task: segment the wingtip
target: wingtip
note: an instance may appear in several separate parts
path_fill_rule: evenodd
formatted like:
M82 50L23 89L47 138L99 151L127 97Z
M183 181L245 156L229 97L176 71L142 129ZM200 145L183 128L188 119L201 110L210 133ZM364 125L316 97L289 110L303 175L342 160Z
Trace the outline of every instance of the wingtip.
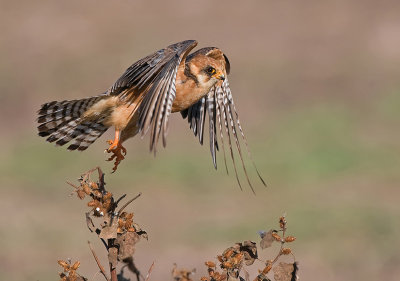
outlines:
M268 188L269 187L266 182L265 182L263 178L260 177L260 179L261 181L264 186L264 187Z
M185 41L191 44L196 44L197 46L198 42L199 41L192 39L190 39Z
M217 164L216 159L217 158L213 157L213 164L216 171L217 169Z
M254 161L253 164L256 170L258 176L260 180L264 186L265 187L269 187L265 181L262 177L257 168L255 165Z
M197 40L193 40L189 39L191 40L186 40L176 43L175 43L169 46L174 46L178 47L179 46L183 46L181 45L185 46L189 47L189 46L193 48L197 46L198 43Z

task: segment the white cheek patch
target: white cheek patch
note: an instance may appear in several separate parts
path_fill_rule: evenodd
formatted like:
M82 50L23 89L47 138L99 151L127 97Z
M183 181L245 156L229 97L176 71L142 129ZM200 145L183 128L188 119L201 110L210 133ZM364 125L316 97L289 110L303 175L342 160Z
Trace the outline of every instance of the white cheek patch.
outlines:
M209 81L210 80L208 76L204 75L201 74L200 76L199 74L197 78L199 83L203 85L203 84L207 84Z
M205 75L198 75L197 79L202 88L208 89L207 91L216 84L219 80L217 78L213 77L210 78L210 77L204 74Z

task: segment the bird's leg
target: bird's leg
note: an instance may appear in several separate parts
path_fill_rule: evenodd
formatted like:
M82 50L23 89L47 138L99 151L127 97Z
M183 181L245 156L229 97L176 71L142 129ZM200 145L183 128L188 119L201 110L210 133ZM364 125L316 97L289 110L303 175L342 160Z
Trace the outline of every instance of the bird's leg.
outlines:
M119 144L120 135L120 131L119 129L115 129L115 135L114 140L109 140L105 141L111 146L107 149L107 152L110 152L116 148Z
M126 155L126 150L122 145L120 141L120 130L116 129L115 132L115 136L114 140L108 140L107 143L111 146L104 152L111 153L113 154L106 160L108 161L112 161L115 159L113 170L114 173L117 169L117 168L121 161L125 158L124 155Z

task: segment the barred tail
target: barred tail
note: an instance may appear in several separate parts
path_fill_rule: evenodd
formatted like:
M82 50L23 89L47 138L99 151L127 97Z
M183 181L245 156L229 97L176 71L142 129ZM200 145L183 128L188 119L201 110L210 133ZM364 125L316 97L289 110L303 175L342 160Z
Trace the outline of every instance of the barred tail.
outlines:
M79 100L63 101L59 102L55 101L43 104L38 112L38 123L40 124L38 127L38 134L42 137L47 137L47 142L55 142L56 144L61 146L71 141L72 141L67 150L85 150L109 128L100 122L104 120L91 120L87 121L83 120L82 115L84 112L97 102L104 98L104 95L97 96Z

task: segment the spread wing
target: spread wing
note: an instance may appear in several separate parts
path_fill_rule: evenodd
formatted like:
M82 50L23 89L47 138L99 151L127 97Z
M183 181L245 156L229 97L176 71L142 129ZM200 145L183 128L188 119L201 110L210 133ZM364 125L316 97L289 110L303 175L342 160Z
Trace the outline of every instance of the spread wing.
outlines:
M143 137L150 129L150 150L156 152L156 146L160 135L162 135L163 145L166 146L166 139L168 124L168 120L172 107L176 92L175 85L176 77L179 65L184 61L187 55L198 43L194 40L187 40L171 45L148 56L138 61L128 68L125 73L121 76L107 92L110 95L118 95L121 99L129 103L135 102L138 106L139 119L138 122L139 129Z
M240 187L241 187L237 171L236 163L233 146L236 146L239 155L240 161L248 183L254 192L254 190L248 176L246 167L243 160L243 154L238 135L238 130L245 144L247 152L258 175L263 184L266 185L259 172L253 160L241 125L239 119L229 86L228 80L226 78L221 86L214 86L206 96L186 110L181 112L183 118L187 118L194 135L198 137L201 145L203 142L206 116L208 112L209 127L210 149L213 162L215 168L217 170L216 153L219 149L217 138L217 131L219 131L219 138L221 143L224 156L224 160L226 171L228 172L226 160L224 135L226 136L229 147L229 152L232 160L236 178Z

